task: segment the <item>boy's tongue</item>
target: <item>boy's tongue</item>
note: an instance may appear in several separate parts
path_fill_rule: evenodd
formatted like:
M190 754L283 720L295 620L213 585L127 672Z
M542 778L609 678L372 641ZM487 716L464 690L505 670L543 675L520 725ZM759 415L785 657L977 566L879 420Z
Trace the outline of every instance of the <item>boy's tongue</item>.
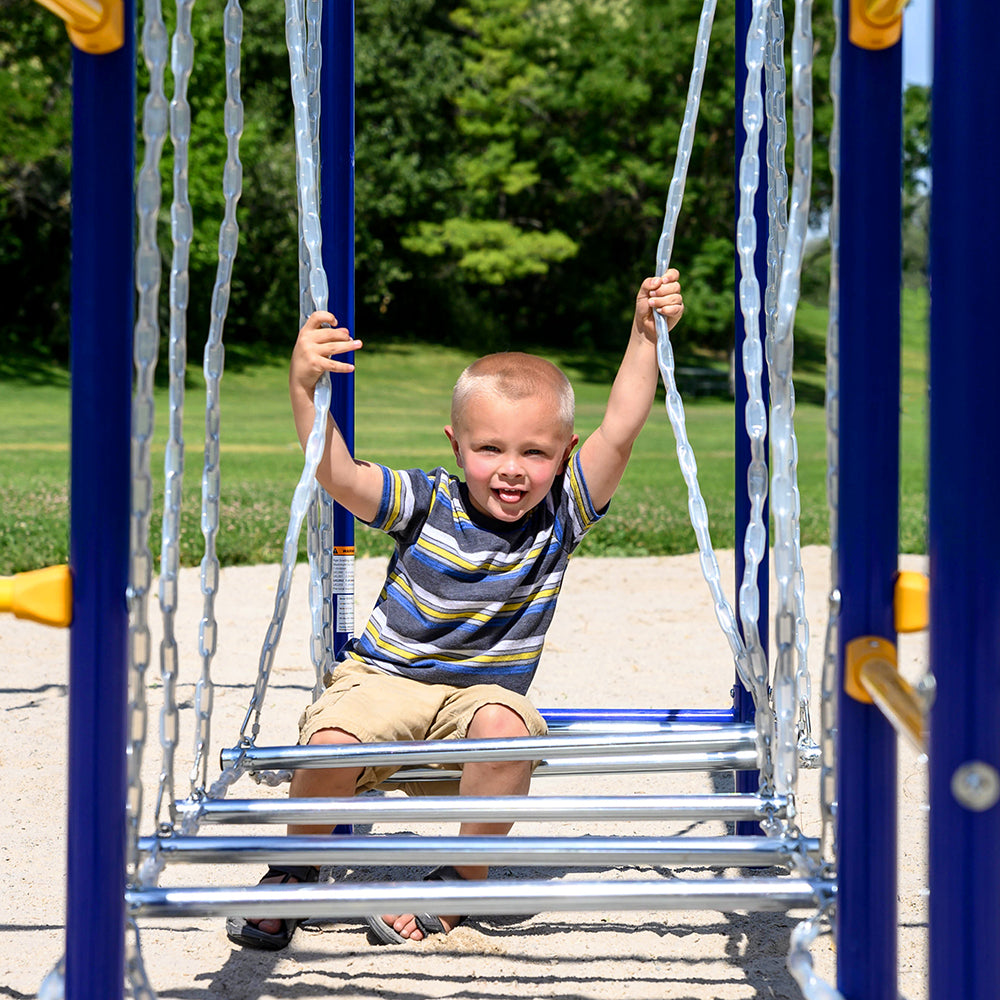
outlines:
M505 503L516 503L520 500L522 495L521 491L510 489L498 488L496 491L501 501Z

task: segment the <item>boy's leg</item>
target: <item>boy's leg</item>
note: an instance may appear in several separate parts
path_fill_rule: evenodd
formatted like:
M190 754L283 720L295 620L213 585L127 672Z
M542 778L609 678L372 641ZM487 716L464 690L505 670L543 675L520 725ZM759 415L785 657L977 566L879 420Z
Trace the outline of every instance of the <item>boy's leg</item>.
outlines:
M362 772L362 768L330 768L326 769L299 769L294 772L289 789L289 798L328 797L348 797L354 795L357 781ZM336 729L323 729L310 736L309 745L347 745L360 743L355 737L345 731ZM329 835L330 827L328 823L323 825L289 824L286 831L290 835ZM257 927L265 934L276 934L281 932L283 920L265 918L258 920L247 919L247 923ZM289 881L294 882L299 880L275 875L261 880L261 884Z
M529 792L531 774L531 761L492 761L465 764L459 786L459 794L474 796L525 795ZM506 706L495 704L482 706L474 715L467 734L469 739L500 739L529 736L528 730L521 716ZM464 822L460 827L460 835L507 835L513 823ZM488 874L488 866L471 866L456 864L456 870L466 879L485 879Z
M363 769L359 767L347 768L298 769L293 774L289 789L289 798L332 797L349 797L354 795ZM360 743L357 738L343 730L332 728L319 730L310 737L307 745L356 745ZM329 824L322 825L288 824L287 831L289 835L325 835L330 833Z
M459 794L477 796L524 795L529 791L532 766L530 761L493 761L465 764L459 786ZM475 712L467 732L469 739L500 739L529 736L529 732L522 717L512 709L504 705L491 703L484 705ZM413 914L383 915L383 920L403 937L418 941L424 936L417 924ZM513 823L464 822L460 827L460 835L507 835ZM488 877L488 866L455 864L455 869L464 879L481 880ZM447 932L463 919L458 915L445 915L438 918Z

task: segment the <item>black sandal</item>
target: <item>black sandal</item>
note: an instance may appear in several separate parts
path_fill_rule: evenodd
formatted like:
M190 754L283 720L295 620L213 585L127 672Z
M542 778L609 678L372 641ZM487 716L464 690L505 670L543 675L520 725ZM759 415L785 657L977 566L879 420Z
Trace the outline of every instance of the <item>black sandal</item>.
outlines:
M261 930L257 924L250 923L247 918L232 917L227 919L226 925L227 937L233 942L242 946L256 950L277 951L287 947L297 926L302 922L303 918L286 918L281 920L281 931L270 933ZM259 885L269 878L281 877L277 884L300 883L317 883L319 876L319 869L313 866L270 865Z
M380 915L368 915L366 922L376 938L383 944L403 944L409 940L401 935L391 926L385 923ZM432 934L449 932L439 917L430 913L414 914L416 925L425 938ZM453 866L439 866L424 876L424 881L466 881ZM461 915L452 926L452 930L466 920L467 916Z

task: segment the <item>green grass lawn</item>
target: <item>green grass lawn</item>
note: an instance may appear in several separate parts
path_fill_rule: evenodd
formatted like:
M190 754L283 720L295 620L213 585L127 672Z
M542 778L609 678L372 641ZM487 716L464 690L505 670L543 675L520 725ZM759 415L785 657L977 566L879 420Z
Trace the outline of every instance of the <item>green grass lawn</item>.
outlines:
M292 492L301 471L302 460L287 401L285 364L275 362L233 367L224 375L222 389L222 507L218 550L223 564L279 561ZM10 371L0 369L0 575L67 560L69 387L65 373L57 370ZM356 394L356 453L398 467L452 467L450 450L441 428L448 422L450 389L459 371L474 356L449 348L395 344L379 347L375 340L359 355ZM661 399L637 444L626 476L604 523L589 536L580 552L589 555L676 554L696 550L687 512L687 491L676 461L674 439ZM825 478L824 346L826 333L826 311L803 302L798 312L796 404L802 543L827 543L828 523ZM904 292L901 410L901 551L924 552L926 525L926 294ZM703 397L686 400L687 429L698 463L700 485L708 507L713 543L721 549L734 546L733 403L725 398ZM181 549L184 564L197 564L201 559L200 478L204 436L203 383L199 367L191 367L184 421L187 447ZM572 378L577 394L578 432L585 437L600 420L618 357L548 353ZM166 392L157 392L158 445L154 450L154 478L162 479ZM358 525L357 544L360 555L388 552L386 538ZM159 514L155 512L150 537L158 546Z

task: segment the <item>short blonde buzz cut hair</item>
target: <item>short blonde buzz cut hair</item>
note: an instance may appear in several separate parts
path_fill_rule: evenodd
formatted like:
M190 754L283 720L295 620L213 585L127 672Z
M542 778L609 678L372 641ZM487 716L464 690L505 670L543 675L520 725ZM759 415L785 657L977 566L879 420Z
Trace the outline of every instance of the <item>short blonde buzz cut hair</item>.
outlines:
M472 397L478 393L492 394L510 400L517 400L549 394L552 399L555 417L563 426L567 434L572 434L575 414L575 400L572 386L566 375L554 364L540 357L520 352L502 352L484 356L471 364L459 376L452 393L451 422L455 428L461 427L463 414Z

